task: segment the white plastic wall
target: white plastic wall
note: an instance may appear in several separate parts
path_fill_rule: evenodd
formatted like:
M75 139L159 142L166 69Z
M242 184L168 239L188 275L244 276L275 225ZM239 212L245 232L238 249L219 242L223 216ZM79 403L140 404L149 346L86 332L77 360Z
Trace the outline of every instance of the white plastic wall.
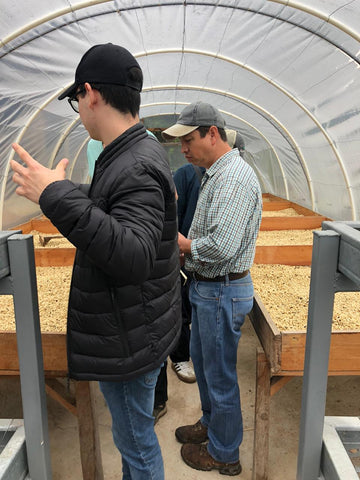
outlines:
M179 113L186 104L199 100L211 103L221 110L229 127L240 131L246 142L246 158L255 168L264 191L286 198L335 219L358 221L360 200L360 67L360 5L359 1L327 0L287 1L250 0L206 2L202 1L108 1L30 0L19 2L0 1L0 72L0 221L2 229L13 227L41 213L38 207L16 195L8 163L12 156L11 142L18 141L43 165L54 166L64 155L71 160L67 175L76 182L85 181L87 176L86 147L88 135L66 101L58 102L57 97L73 81L75 69L82 55L94 44L113 42L128 48L138 59L144 74L141 117Z

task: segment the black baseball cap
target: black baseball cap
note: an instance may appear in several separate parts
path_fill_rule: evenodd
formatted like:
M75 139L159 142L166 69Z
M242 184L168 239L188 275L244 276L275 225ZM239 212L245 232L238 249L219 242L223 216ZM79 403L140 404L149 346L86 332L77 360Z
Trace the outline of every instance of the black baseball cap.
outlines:
M61 100L67 97L73 97L78 87L86 82L90 83L99 83L126 86L141 92L142 88L142 81L133 79L129 72L132 67L136 67L141 69L135 57L126 49L120 46L110 43L92 46L82 57L75 73L75 82L60 95L57 99Z

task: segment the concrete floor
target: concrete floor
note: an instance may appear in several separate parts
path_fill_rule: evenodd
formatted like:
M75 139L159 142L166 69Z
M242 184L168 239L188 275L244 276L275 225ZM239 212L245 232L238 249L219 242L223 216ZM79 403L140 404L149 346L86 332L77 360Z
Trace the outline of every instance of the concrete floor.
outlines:
M197 384L187 384L179 381L172 369L168 368L169 391L168 412L155 427L163 453L166 480L196 480L222 478L217 471L203 472L194 470L185 465L180 456L180 444L175 440L174 431L178 426L196 422L201 416ZM295 378L286 385L271 399L269 480L295 479L296 473L302 378ZM55 401L48 397L48 416L53 480L78 480L82 479L76 418ZM246 480L251 480L252 474L254 410L255 374L255 359L256 349L259 343L249 320L246 320L240 342L238 358L238 369L244 420L244 439L240 449L240 455L243 471L239 478ZM360 388L360 377L329 377L326 415L360 416L359 392ZM121 459L112 441L110 417L101 394L96 387L96 406L100 430L101 447L105 480L121 480ZM0 418L21 418L22 414L19 378L0 377Z

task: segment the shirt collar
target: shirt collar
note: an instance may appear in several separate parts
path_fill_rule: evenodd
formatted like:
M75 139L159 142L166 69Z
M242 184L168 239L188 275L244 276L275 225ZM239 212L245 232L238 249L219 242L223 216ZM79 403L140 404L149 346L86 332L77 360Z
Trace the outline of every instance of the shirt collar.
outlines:
M240 156L239 155L238 149L233 149L228 152L227 152L212 164L210 168L206 170L205 174L209 177L211 177L233 160L236 156Z

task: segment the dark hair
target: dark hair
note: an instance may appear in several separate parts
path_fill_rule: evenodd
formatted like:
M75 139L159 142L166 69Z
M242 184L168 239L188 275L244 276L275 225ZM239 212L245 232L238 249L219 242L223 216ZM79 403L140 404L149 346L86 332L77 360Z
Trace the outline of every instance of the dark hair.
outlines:
M201 138L205 137L208 132L210 128L210 126L201 126L196 130L198 130ZM227 142L227 136L225 130L225 129L217 127L221 138L224 142Z
M130 87L111 84L91 83L92 88L100 92L105 102L121 112L125 114L129 113L134 117L139 113L141 97L140 96L140 92ZM133 66L129 71L129 78L135 81L142 82L142 77L143 77L141 69Z

